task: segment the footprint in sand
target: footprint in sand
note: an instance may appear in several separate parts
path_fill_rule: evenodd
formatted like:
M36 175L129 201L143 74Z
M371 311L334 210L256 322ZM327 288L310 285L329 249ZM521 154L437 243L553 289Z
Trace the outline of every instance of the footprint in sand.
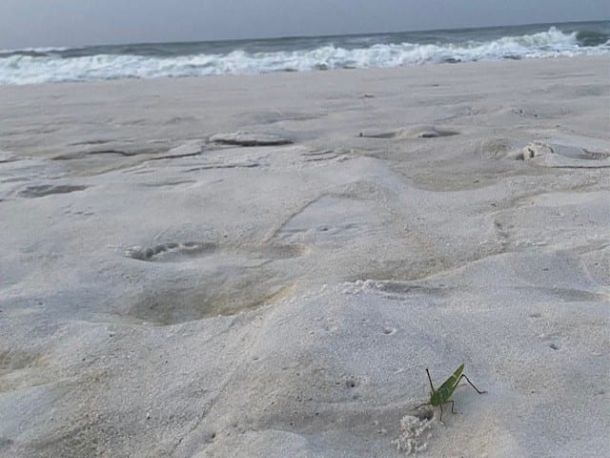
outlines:
M360 133L358 137L384 139L396 138L403 139L427 139L445 137L457 135L460 133L453 130L431 126L419 126L410 128L400 129L392 131L376 130L366 130Z
M41 385L49 382L50 378L49 374L41 370L43 364L42 355L20 351L5 350L0 352L0 393L25 387Z
M37 185L33 186L29 186L19 192L20 197L33 198L44 197L49 195L56 194L63 194L75 192L84 190L88 188L88 186L78 185Z
M212 143L227 145L248 147L265 146L276 146L292 144L292 140L276 134L266 133L254 133L238 131L239 132L227 133L221 133L213 135L209 140Z
M277 302L291 293L293 284L288 277L281 272L270 267L261 266L254 268L237 263L228 265L218 264L202 267L195 278L181 276L177 277L157 278L155 282L155 289L146 289L130 302L124 315L156 325L168 325L220 316L228 316Z
M209 242L189 242L183 243L171 242L147 248L135 247L126 250L125 255L138 261L153 262L176 262L185 261L192 257L200 259L192 275L184 275L184 271L176 277L174 269L170 268L154 280L155 288L149 292L147 288L131 300L121 314L157 325L168 325L223 315L231 315L278 301L290 294L294 286L294 280L280 267L275 268L273 262L280 262L303 256L307 251L307 246L298 244L273 244L232 247L221 247Z
M151 247L144 248L139 246L128 248L125 252L125 256L142 261L162 261L173 260L185 256L203 255L213 252L216 248L215 244L207 242L185 242L181 243L175 242L168 242L170 243L161 244Z

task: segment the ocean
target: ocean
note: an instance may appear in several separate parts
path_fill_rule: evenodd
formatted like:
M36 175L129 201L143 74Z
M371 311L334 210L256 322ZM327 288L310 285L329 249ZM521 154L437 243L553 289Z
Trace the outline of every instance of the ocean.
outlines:
M508 59L546 58L587 55L610 55L610 21L548 24L358 35L284 38L226 41L179 43L131 44L70 48L37 48L14 50L0 50L0 85L13 85L123 79L129 78L188 77L216 75L312 71L340 69L394 67L417 64L436 64Z

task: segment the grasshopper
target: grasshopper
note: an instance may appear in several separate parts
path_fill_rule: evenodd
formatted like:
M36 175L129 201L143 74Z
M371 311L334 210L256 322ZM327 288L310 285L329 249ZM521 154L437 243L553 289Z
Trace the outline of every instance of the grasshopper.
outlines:
M455 415L454 405L454 401L450 399L462 378L465 378L468 383L473 387L478 394L483 394L488 392L479 390L468 378L463 372L464 368L464 364L461 364L458 368L441 386L438 390L435 389L428 369L426 367L426 372L431 386L430 401L419 406L430 405L434 407L440 407L440 414L439 421L442 420L443 409L442 406L450 402L452 406L451 410Z

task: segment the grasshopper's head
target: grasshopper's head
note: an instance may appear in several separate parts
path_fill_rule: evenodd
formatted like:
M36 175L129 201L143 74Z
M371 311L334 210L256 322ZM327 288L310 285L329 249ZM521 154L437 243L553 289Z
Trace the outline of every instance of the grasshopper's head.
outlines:
M433 391L435 392L431 392L430 399L430 404L433 406L437 406L441 405L443 400L440 392L438 391Z

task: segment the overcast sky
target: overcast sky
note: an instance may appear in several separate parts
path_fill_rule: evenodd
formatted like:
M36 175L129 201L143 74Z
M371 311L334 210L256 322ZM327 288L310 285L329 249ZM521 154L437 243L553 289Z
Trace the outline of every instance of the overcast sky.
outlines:
M93 44L207 40L283 36L381 32L477 26L607 19L610 13L609 0L0 0L0 49L36 46L73 46Z

